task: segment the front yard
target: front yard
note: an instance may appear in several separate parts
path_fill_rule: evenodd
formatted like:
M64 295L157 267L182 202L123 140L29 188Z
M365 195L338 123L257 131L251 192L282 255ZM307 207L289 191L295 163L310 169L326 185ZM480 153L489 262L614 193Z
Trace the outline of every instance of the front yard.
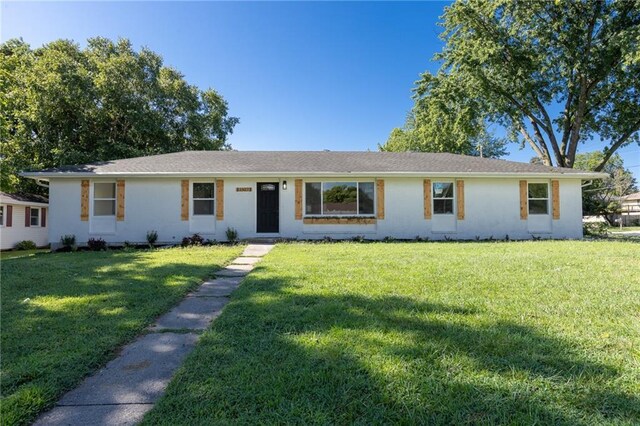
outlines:
M238 289L226 309L206 333L170 385L167 394L145 419L147 424L278 423L367 424L640 424L640 245L627 241L568 242L341 244L286 244L277 246Z
M2 260L1 275L1 350L2 354L0 416L3 425L24 424L32 420L40 411L54 403L63 392L75 386L86 375L103 365L112 358L119 347L141 333L155 318L169 309L202 280L240 254L242 247L180 248L130 252L122 251L43 254L15 259Z

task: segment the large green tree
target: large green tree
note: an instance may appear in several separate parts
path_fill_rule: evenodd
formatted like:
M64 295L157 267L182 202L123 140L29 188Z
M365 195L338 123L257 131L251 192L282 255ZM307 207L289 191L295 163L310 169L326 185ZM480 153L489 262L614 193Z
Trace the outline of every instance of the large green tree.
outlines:
M593 138L602 142L602 159L594 170L602 170L616 150L626 145L640 141L640 0L612 1L583 0L579 1L556 1L470 0L456 2L446 8L442 21L445 46L435 59L442 62L441 69L435 74L425 72L417 83L415 91L415 128L426 128L426 134L437 138L438 131L452 133L454 137L440 135L446 149L455 152L467 137L470 141L482 130L481 125L486 121L507 127L510 141L529 144L544 164L573 168L579 144Z
M59 40L35 49L20 40L12 39L0 45L0 91L1 187L3 191L38 191L30 180L20 180L16 174L22 170L36 170L44 168L187 150L216 150L229 148L227 139L239 119L229 116L227 102L213 89L201 90L187 83L180 72L164 65L161 56L147 49L134 50L130 42L124 38L114 42L104 38L92 38L83 50L73 41Z
M507 141L503 138L497 138L487 130L487 125L482 108L477 99L468 95L468 91L461 82L444 73L436 75L425 74L421 85L415 89L415 105L406 120L404 127L394 129L385 144L379 147L381 151L410 151L443 152L490 157L499 157L506 154L505 146Z

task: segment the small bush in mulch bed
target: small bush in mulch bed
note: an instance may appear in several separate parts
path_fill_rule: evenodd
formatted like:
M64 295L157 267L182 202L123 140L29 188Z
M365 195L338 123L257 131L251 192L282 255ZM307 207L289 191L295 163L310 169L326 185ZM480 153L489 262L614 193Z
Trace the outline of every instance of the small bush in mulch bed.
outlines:
M101 238L90 238L87 243L89 250L94 251L102 251L107 249L107 245L106 241Z
M205 241L202 236L196 233L191 236L184 237L181 244L183 247L192 246L199 246L204 245Z
M33 250L37 248L36 243L30 240L25 240L17 243L14 248L17 250Z
M146 237L149 247L153 247L155 243L156 243L158 239L158 235L157 231L153 230L147 232Z

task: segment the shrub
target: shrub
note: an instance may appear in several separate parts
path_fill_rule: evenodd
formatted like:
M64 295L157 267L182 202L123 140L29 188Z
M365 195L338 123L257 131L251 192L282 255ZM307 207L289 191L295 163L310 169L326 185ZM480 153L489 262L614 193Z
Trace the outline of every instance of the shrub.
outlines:
M30 240L24 240L19 242L15 245L15 250L32 250L37 248L36 243Z
M594 236L599 237L605 237L608 233L608 227L607 223L603 222L591 222L583 224L583 231L584 235Z
M228 241L233 243L237 242L238 238L238 233L236 229L231 227L228 227L226 231L226 236Z
M147 232L146 237L148 243L150 247L154 247L153 246L156 242L158 238L158 234L157 231L153 230Z
M204 241L204 240L200 235L196 233L191 236L184 237L181 244L183 247L190 246L199 246L203 245Z
M106 250L107 246L107 245L106 241L101 238L90 238L87 243L88 246L91 251L99 251Z
M76 239L75 235L71 234L67 235L62 236L60 240L63 247L65 249L68 251L72 251L76 249Z

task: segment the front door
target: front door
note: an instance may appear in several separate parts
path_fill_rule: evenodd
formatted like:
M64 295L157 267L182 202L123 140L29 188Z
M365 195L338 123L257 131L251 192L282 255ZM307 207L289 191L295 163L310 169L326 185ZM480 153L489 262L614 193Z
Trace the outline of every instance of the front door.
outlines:
M257 233L279 233L279 182L257 182Z

